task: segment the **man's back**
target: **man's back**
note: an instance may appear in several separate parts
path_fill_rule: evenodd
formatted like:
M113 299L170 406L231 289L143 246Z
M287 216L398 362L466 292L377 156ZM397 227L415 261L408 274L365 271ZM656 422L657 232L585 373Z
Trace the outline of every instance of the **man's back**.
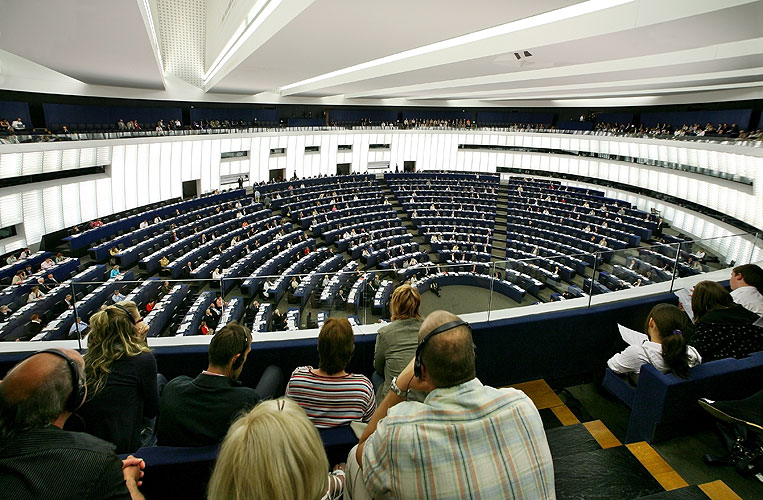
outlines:
M15 434L0 445L0 496L16 500L39 499L53 500L78 498L91 500L104 499L131 499L122 472L122 463L113 452L113 445L87 434L70 432L50 426L45 428Z
M202 373L194 379L186 376L176 377L166 385L161 398L157 434L158 444L164 446L203 446L220 443L227 432L231 422L242 412L251 409L260 399L255 390L241 385L237 382L227 377Z
M363 477L368 490L377 495L390 491L395 498L435 498L439 499L494 498L555 499L553 464L540 417L534 405L522 392L511 389L496 389L484 386L475 378L459 386L432 391L423 403L407 402L394 406L365 444L363 452Z

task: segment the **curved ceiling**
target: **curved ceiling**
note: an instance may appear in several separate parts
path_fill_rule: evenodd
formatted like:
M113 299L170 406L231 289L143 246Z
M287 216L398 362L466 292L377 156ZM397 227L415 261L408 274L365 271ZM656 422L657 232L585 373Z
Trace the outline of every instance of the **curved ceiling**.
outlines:
M763 98L763 0L541 0L527 1L488 0L466 3L461 0L388 0L384 3L361 0L109 0L70 3L50 0L4 1L0 27L0 88L35 92L154 99L226 102L438 106L616 106L718 101Z

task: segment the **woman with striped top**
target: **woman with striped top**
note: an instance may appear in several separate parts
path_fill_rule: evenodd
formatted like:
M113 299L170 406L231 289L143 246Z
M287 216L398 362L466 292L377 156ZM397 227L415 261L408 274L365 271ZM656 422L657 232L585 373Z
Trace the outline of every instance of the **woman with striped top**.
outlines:
M312 422L319 428L329 428L348 424L353 421L369 421L375 409L375 400L373 387L368 378L362 375L347 373L345 369L354 351L354 337L351 326L347 319L330 318L324 324L318 338L319 366L316 370L311 366L298 367L293 373L286 388L286 396L295 400L305 411Z

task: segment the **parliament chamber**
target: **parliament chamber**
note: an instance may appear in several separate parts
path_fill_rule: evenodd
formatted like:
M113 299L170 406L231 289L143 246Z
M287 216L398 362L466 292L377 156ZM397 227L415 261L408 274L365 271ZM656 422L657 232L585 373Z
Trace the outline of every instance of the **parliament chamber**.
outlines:
M558 498L757 498L759 481L704 466L700 452L718 451L713 419L695 403L699 397L735 401L763 389L763 352L699 363L683 378L645 366L633 381L608 369L608 361L625 347L622 327L640 332L656 304L685 304L695 284L713 280L729 290L736 266L763 263L763 93L752 60L758 57L760 1L701 9L684 1L664 23L638 18L657 34L647 47L569 64L567 76L560 65L534 66L547 52L562 53L550 40L507 52L497 48L517 30L530 36L533 26L515 26L496 33L486 13L467 15L463 34L449 26L424 28L419 41L387 40L395 56L347 46L334 73L325 36L316 36L321 57L289 51L312 18L325 20L340 7L272 3L261 13L253 1L229 3L230 16L246 20L236 32L220 2L199 0L200 9L167 0L118 7L128 24L141 30L141 43L120 57L135 64L133 75L104 55L99 77L83 71L69 56L57 64L31 49L0 39L0 60L13 76L0 85L0 143L0 377L32 353L53 347L87 352L92 315L117 302L134 301L159 373L168 379L196 375L206 367L213 334L235 321L252 331L251 354L238 380L252 389L271 365L288 374L317 360L318 335L329 318L348 318L355 346L346 371L373 377L377 332L391 322L390 300L399 287L410 284L421 296L421 316L445 309L469 323L475 348L477 378L489 386L522 388L538 406L554 457ZM146 458L147 498L176 494L202 499L218 449L162 447L139 449ZM538 19L536 29L581 32L600 21L593 1L591 9L566 19L547 19L539 5L510 15L506 6L492 6L503 17ZM695 35L670 50L656 45L676 28L687 34L691 18L725 27L728 37L706 46ZM344 429L320 433L331 463L342 462L357 437ZM263 19L272 43L243 35L268 8L289 16ZM623 48L615 33L627 33L634 48L642 36L618 21L602 39ZM596 464L588 479L575 470L575 455L586 446ZM604 51L593 33L559 46ZM606 6L632 16L631 8L657 9L659 2L637 1ZM206 43L189 36L191 20L208 22ZM727 77L727 88L676 87L684 79L697 85ZM464 63L441 35L475 52ZM551 13L575 8L576 2L547 2ZM591 478L606 474L608 460L615 464L599 492ZM15 7L16 18L40 14L33 6ZM171 45L171 35L193 41L185 49ZM725 65L710 72L712 47ZM483 36L493 49L482 48L469 34ZM682 77L663 68L687 64ZM741 26L733 35L724 23L732 18ZM93 12L82 23L105 24ZM614 59L634 78L617 75ZM624 487L631 473L640 486ZM178 492L167 485L187 481ZM357 22L363 13L345 14Z

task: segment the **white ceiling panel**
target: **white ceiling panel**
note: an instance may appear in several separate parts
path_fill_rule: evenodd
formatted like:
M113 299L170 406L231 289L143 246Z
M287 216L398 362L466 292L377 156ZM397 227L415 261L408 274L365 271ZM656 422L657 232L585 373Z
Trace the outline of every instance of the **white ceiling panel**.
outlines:
M763 0L485 0L470 3L457 0L207 0L85 0L74 2L47 0L0 0L0 87L9 90L115 97L208 102L421 106L615 106L704 102L755 98L763 93Z
M3 0L0 4L0 49L12 53L88 84L155 89L164 89L163 76L141 9L145 2L136 0L60 1L36 0Z

